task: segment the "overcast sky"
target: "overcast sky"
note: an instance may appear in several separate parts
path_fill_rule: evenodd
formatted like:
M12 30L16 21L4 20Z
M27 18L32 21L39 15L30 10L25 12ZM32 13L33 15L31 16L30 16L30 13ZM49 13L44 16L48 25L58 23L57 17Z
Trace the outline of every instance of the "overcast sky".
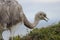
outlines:
M37 28L43 27L47 25L50 25L56 22L60 21L60 17L59 19L60 15L60 0L17 0L22 6L24 13L29 21L32 22L34 21L34 17L37 12L42 11L46 13L48 18L49 18L49 21L48 22L42 21L37 25ZM21 34L20 35L22 34L24 35L28 32L25 30L29 28L27 28L23 25L22 26L16 29L15 35L17 34ZM20 26L20 24L16 25L19 26ZM6 33L5 32L5 34L6 34Z

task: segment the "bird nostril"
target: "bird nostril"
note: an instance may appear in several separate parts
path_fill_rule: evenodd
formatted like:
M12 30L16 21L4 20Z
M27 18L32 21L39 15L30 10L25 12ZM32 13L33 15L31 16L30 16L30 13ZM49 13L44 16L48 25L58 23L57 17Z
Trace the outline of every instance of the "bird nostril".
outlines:
M46 14L43 14L44 17L46 17Z

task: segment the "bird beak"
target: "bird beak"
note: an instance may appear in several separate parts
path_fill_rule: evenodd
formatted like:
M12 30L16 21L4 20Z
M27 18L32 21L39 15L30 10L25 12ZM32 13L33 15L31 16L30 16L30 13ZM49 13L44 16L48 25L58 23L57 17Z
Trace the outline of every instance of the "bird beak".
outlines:
M49 19L46 17L44 19L47 23Z

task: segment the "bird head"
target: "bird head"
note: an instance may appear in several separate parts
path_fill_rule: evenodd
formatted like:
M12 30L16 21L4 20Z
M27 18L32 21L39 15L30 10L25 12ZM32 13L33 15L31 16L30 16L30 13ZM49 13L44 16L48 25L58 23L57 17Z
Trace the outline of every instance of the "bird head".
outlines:
M45 13L43 12L38 12L37 15L36 15L39 20L45 20L47 23L48 19Z

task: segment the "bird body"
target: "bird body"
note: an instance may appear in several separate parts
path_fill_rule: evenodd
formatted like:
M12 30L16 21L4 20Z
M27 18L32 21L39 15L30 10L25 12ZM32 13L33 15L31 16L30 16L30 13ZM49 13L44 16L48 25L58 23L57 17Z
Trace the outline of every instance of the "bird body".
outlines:
M20 11L21 13L21 6L17 4L19 3L17 1L7 0L5 1L3 1L0 5L1 5L0 8L0 23L4 28L5 24L4 26L5 23L8 28L12 26L13 25L17 24L17 23L22 21Z

